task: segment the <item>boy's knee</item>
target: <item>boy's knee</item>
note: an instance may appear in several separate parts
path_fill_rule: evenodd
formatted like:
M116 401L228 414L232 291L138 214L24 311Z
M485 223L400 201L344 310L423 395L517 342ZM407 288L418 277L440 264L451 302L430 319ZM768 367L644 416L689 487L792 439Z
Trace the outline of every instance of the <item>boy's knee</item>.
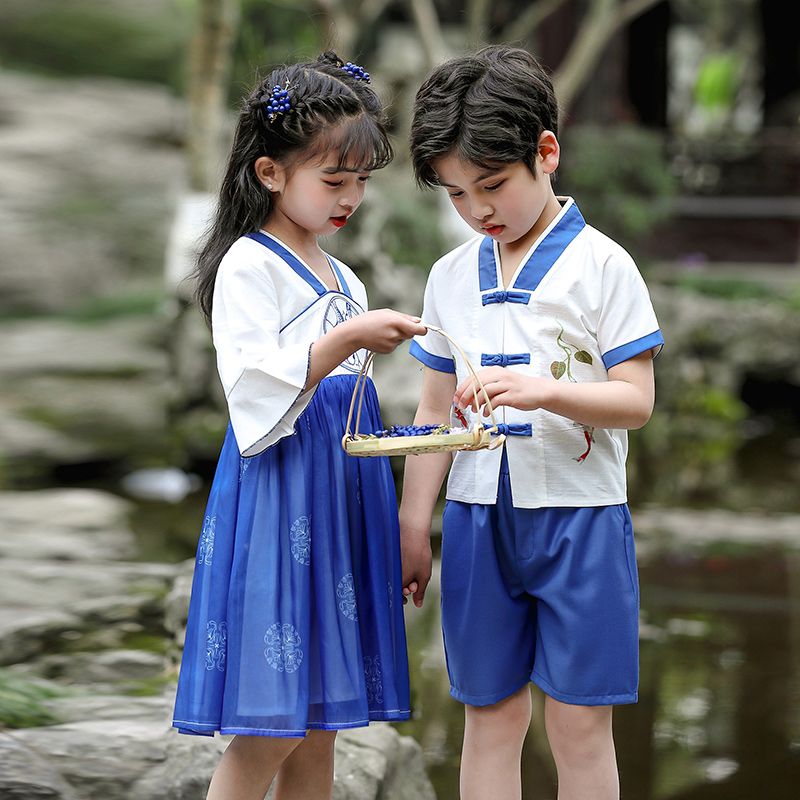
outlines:
M592 754L606 749L609 742L613 741L611 721L612 717L612 706L581 706L565 704L548 697L546 703L546 712L545 717L546 729L551 748L555 754L583 758L591 758Z
M525 686L509 697L489 706L466 706L466 715L468 724L474 729L490 731L497 729L506 737L517 734L519 738L524 738L530 724L531 716L531 699L529 687Z

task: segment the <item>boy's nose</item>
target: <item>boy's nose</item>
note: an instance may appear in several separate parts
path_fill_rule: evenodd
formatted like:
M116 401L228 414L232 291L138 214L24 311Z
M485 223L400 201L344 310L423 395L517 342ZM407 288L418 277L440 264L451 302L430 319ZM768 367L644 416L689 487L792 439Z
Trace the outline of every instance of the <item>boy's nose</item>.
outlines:
M479 221L482 221L490 217L493 212L492 208L485 204L473 204L471 207L471 214L473 218Z

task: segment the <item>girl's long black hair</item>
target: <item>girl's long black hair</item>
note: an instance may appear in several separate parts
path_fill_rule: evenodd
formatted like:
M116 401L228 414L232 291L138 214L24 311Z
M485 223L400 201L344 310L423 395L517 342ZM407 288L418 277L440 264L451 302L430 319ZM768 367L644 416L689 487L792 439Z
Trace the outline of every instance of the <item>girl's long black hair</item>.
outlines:
M233 243L244 234L257 230L265 224L271 209L270 193L257 179L253 165L259 157L267 156L290 166L304 163L325 152L338 152L339 166L366 171L382 168L391 161L393 154L386 130L382 104L365 80L356 80L342 68L343 63L333 51L322 53L315 61L277 67L246 97L238 120L230 155L221 187L216 213L192 276L195 280L195 297L206 319L210 324L215 279L222 258ZM288 88L292 109L270 121L267 109L275 85Z

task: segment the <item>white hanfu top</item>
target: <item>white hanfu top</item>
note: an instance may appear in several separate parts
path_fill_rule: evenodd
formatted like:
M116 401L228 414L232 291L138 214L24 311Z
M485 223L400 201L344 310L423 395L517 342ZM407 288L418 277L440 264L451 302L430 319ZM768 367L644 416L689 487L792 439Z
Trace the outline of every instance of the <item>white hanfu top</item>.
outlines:
M314 395L314 389L304 392L309 370L311 345L330 329L368 309L365 286L345 264L328 257L339 286L339 291L329 290L302 259L274 236L259 231L238 239L223 257L215 281L212 314L212 335L217 354L218 369L228 405L231 423L242 456L255 456L294 431L295 423ZM359 373L366 353L362 350L354 354L333 370L330 375Z
M423 321L442 328L460 344L475 367L500 365L527 375L576 382L607 381L609 368L647 350L657 351L664 343L646 286L632 258L618 244L586 224L572 198L559 198L563 209L524 256L507 289L503 287L498 246L490 237L475 237L441 258L432 268L425 292ZM513 503L519 508L604 506L626 502L627 431L589 428L546 410L522 411L504 406L495 412L506 439ZM448 478L447 499L490 505L496 501L502 449L457 453ZM433 332L413 340L410 353L430 368L455 373L458 383L468 376L464 363L445 338Z

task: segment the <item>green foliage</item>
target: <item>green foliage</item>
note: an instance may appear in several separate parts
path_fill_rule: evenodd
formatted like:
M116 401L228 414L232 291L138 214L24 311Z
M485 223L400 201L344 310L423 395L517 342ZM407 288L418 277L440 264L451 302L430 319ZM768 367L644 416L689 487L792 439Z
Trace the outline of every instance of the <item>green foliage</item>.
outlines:
M276 64L304 59L314 56L323 46L323 34L313 20L311 3L304 1L292 3L270 2L266 0L242 0L241 18L234 50L234 60L230 88L230 98L233 105L237 105L240 98L246 94L257 80L267 74L270 68Z
M135 291L106 296L101 296L89 298L80 305L66 312L64 316L74 321L90 324L128 316L155 316L167 298L164 291L161 287L143 291Z
M381 244L383 251L389 254L395 263L417 266L426 271L449 249L442 233L440 222L441 216L435 195L431 192L420 192L410 182L405 189L392 194L389 200L391 204L391 212L381 232Z
M24 679L4 669L0 669L0 726L11 728L27 728L55 724L60 722L47 708L43 701L68 694L54 685L43 681L33 681Z
M4 66L63 76L100 75L178 85L186 43L191 27L185 3L169 0L148 3L143 7L136 3L106 2L99 0L6 0L0 8L0 57Z
M735 101L738 85L738 66L736 56L732 53L717 53L708 55L699 68L694 89L695 102L701 107L710 110L719 108L724 109L731 109Z
M562 137L562 160L555 188L558 193L573 195L590 224L627 246L651 232L656 225L668 217L676 187L668 165L662 136L656 132L634 126L605 127L581 125L568 128Z
M682 274L673 281L666 281L684 290L702 295L719 298L724 300L739 301L762 300L780 304L795 310L800 310L800 286L787 291L783 288L769 285L762 281L726 276L700 275Z

